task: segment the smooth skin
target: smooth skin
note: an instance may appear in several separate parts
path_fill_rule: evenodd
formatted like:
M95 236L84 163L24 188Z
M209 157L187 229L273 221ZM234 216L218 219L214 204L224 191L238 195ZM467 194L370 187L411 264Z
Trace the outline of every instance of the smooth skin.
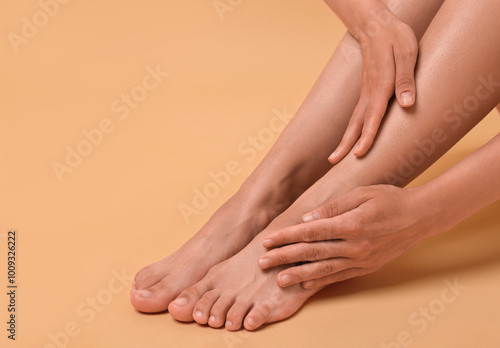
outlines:
M497 58L500 54L500 39L491 33L500 33L500 22L496 21L500 13L500 3L493 0L483 1L472 6L465 0L446 0L432 21L420 43L420 55L416 76L416 85L419 91L418 104L409 109L402 108L396 103L391 104L377 138L369 153L361 158L347 156L299 197L287 210L280 215L249 244L236 255L213 267L201 281L183 291L168 307L170 314L176 319L182 321L193 321L215 327L224 326L229 330L238 330L242 325L249 330L255 330L264 324L284 319L296 312L307 299L322 288L305 289L291 277L277 276L288 267L279 266L264 270L258 267L258 259L266 250L262 244L272 232L300 223L301 216L342 196L357 187L385 183L398 172L401 158L410 158L417 148L416 144L432 137L438 129L442 133L432 151L418 163L408 175L400 175L399 185L404 186L443 154L487 114L500 100L500 88L496 87L500 80L500 68ZM480 103L464 117L457 115L453 122L449 119L450 109L455 105L462 105L465 99L477 92L480 76L491 80L489 93L483 92ZM351 221L355 228L358 223Z
M203 278L211 267L231 257L242 249L275 218L286 209L309 187L330 170L331 164L325 159L339 145L360 96L362 67L362 57L360 45L352 35L347 32L303 103L270 151L256 169L244 183L237 193L214 214L202 229L173 254L140 270L136 275L131 294L131 304L140 312L160 312L166 310L171 302L185 289ZM404 1L393 9L395 15L413 28L419 40L439 8L441 1L424 0L408 4ZM319 206L324 201L308 207L302 214Z
M390 99L395 95L400 107L410 107L414 105L416 96L414 73L418 52L418 41L412 28L396 16L391 11L381 0L354 0L350 1L336 0L325 1L343 22L360 44L362 51L362 84L360 97L341 142L337 148L329 157L329 161L333 164L337 163L348 154L355 144L354 155L360 157L366 154L371 146L386 110ZM402 6L397 2L392 2L393 7Z
M360 187L337 199L307 214L302 218L309 223L294 226L269 234L262 244L267 248L277 248L260 257L259 264L263 269L304 261L316 261L313 263L289 268L281 272L278 277L288 276L293 280L289 285L300 283L306 289L320 287L373 272L404 253L423 240L447 231L471 215L500 199L500 162L497 157L500 152L500 133L488 143L437 178L421 186L410 188L400 188L389 185L379 185Z

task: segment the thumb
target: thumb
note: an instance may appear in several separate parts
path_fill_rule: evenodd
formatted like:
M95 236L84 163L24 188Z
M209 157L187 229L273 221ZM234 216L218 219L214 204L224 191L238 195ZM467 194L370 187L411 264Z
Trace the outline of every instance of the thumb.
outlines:
M399 103L401 107L410 107L414 105L416 97L416 90L414 73L415 69L416 60L416 56L405 57L396 56L396 69L395 90L395 94Z
M358 188L354 190L304 215L302 218L304 222L309 222L315 220L330 218L341 215L354 209L358 207L370 198L366 193L368 192L363 188Z

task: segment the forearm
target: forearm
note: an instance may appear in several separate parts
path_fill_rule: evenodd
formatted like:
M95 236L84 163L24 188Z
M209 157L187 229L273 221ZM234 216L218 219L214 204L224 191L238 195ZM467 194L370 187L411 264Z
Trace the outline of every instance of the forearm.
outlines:
M352 35L359 41L363 40L371 30L370 26L375 24L380 25L380 23L386 22L394 17L393 13L388 8L381 0L325 0L325 2L336 14L344 24Z
M429 213L428 227L427 231L421 231L425 234L424 238L429 237L448 230L466 218L500 199L500 133L488 143L435 179L419 187L415 188L419 193L421 208Z
M416 37L420 40L432 19L442 4L444 0L431 0L409 1L401 0L399 1L391 0L323 0L345 25L350 33L359 41L369 35L376 35L378 26L386 25L393 19L398 19L408 25L414 30Z
M253 200L262 206L271 206L277 215L331 168L326 159L333 149L338 146L360 94L360 82L362 54L358 43L349 33L344 38L306 99L266 157L242 187L242 196L247 200ZM390 0L375 0L382 3L387 2L387 7L402 21L409 25L420 40L443 0L398 1ZM241 150L251 155L249 142ZM342 1L347 4L351 1Z

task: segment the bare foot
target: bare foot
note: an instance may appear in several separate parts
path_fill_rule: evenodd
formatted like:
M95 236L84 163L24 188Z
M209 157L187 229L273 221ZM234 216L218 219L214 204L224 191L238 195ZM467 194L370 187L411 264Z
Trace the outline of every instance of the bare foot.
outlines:
M257 262L258 258L266 251L262 245L263 236L268 233L262 231L247 247L231 258L211 268L205 277L195 285L184 290L168 307L170 313L176 320L189 322L194 320L201 324L207 324L213 327L220 327L225 324L226 329L233 331L240 329L242 325L248 330L255 330L264 324L278 321L288 318L298 310L306 300L321 289L320 288L305 290L300 284L283 288L279 287L277 283L277 274L286 267L277 267L264 271L259 268Z
M288 287L284 278L279 279L280 283L283 287L278 286L278 275L286 266L262 270L258 265L259 257L267 251L262 244L266 236L272 231L289 226L302 223L302 215L329 201L333 198L347 192L356 186L354 181L338 175L337 171L338 165L305 192L284 212L275 219L266 229L261 232L241 251L229 259L211 268L203 279L194 285L187 288L167 307L170 313L176 320L189 322L194 320L201 324L207 324L213 327L220 327L225 324L226 330L238 330L243 325L246 330L254 330L266 323L270 323L286 319L295 313L304 303L308 299L323 288L305 289L299 284Z
M177 297L180 292L200 280L212 266L225 260L234 255L250 242L255 235L259 232L269 223L270 219L261 207L251 207L234 197L217 211L202 229L179 249L175 253L160 261L145 267L137 273L131 295L131 303L138 311L151 313L163 311L167 309L170 302Z

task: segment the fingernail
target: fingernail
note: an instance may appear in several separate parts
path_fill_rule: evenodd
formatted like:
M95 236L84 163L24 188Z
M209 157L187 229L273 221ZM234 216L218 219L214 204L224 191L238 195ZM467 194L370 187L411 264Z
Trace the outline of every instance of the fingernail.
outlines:
M262 268L267 268L271 266L271 259L267 258L263 258L265 259L259 259L259 266Z
M203 317L203 313L200 311L196 311L194 315L195 317L199 318Z
M413 101L413 96L411 92L402 92L400 96L402 102L404 106L408 106L412 105Z
M291 282L291 276L289 275L282 275L284 276L280 276L280 282L281 286L286 286L290 284Z
M334 158L336 155L336 151L334 151L329 157L328 159L330 160L334 159Z
M311 221L320 219L320 215L318 211L315 211L304 215L303 217L303 221L305 222L309 222Z
M182 298L177 298L174 302L175 304L179 306L183 306L187 305L189 301L185 298L184 298L180 297Z
M274 240L270 239L265 239L263 242L263 246L267 248L272 247L274 244Z
M314 220L314 218L313 213L309 213L307 214L302 217L304 222L309 222Z
M148 290L136 290L136 293L141 297L146 298L150 298L154 295Z

